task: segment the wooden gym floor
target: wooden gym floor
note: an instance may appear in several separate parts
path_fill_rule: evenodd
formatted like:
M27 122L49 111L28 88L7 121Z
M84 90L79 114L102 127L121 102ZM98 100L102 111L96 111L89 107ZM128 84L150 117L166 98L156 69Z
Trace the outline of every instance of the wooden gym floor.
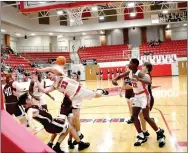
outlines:
M156 140L156 135L154 131L147 125L150 135L146 143L139 147L134 147L133 145L135 141L136 133L135 128L133 124L127 124L125 121L130 117L127 104L125 98L120 98L117 91L117 88L112 85L110 81L94 81L80 82L85 86L91 89L102 88L110 88L110 96L98 99L94 99L90 101L84 99L81 111L81 131L84 135L84 141L87 141L91 143L91 146L82 152L183 152L187 151L187 83L186 76L176 77L157 77L153 78L153 86L156 86L153 90L155 101L154 107L151 113L151 117L154 117L156 122L159 126L165 130L166 140L166 146L160 149ZM59 94L59 91L55 91L51 94L57 98L58 98L58 102L53 102L47 96L46 98L48 106L50 113L52 113L54 117L58 114L61 100L63 96ZM50 137L51 136L42 129L34 134L37 136L37 137L46 143L49 141ZM77 152L78 150L76 146L74 150L69 150L67 143L67 137L61 145L62 150L69 152Z

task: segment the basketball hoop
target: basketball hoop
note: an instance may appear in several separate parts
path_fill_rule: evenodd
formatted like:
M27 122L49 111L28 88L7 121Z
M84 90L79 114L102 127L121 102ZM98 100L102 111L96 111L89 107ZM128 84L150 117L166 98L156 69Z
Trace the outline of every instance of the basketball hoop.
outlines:
M76 7L78 8L74 8L68 9L66 10L69 17L70 25L70 26L74 26L81 25L83 24L82 19L82 13L85 7Z

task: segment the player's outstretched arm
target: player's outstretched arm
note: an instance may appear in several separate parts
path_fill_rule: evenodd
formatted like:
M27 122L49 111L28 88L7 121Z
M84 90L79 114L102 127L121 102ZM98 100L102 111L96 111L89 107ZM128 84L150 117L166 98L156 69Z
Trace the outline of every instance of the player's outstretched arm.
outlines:
M39 96L35 96L33 93L34 82L32 80L30 83L29 90L29 94L35 99L39 101L40 99L40 97Z
M112 84L117 86L118 85L117 81L124 77L125 77L129 75L130 71L128 71L118 76L112 80Z
M48 93L45 94L47 95L53 100L55 100L55 98ZM48 88L46 86L46 81L44 81L44 88Z
M47 68L38 69L37 67L36 71L39 72L51 72L55 74L56 75L62 75L62 72L61 72L55 68L51 67L45 67Z
M138 73L138 79L137 77L138 80L144 82L142 83L150 84L153 82L151 80L148 74L147 76L145 73L141 72Z

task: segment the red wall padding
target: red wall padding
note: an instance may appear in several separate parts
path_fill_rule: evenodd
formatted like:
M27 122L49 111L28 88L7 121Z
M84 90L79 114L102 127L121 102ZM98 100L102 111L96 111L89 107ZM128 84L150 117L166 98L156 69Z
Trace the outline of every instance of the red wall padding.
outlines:
M142 19L144 18L144 13L137 13L135 17L131 17L130 14L125 14L124 16L124 20L129 20ZM124 11L124 13L128 13L133 12L133 9L131 8L125 8ZM143 12L143 11L140 7L136 7L136 12Z
M11 115L8 114L5 110L1 110L1 126L2 146L1 144L2 149L1 152L38 152L42 153L47 152L55 152L45 144L35 136L28 131L24 126L13 119Z
M162 65L153 65L153 70L151 74L151 76L172 76L172 71L171 64L166 64ZM115 77L120 74L116 74L116 69L118 68L120 71L121 67L124 73L126 70L126 68L122 66L118 66L120 67L109 67L101 68L99 69L103 71L103 80L107 80L108 78L107 74L107 70L110 69L110 78L112 78L111 71L114 70L114 77ZM139 66L139 69L141 69L141 66Z

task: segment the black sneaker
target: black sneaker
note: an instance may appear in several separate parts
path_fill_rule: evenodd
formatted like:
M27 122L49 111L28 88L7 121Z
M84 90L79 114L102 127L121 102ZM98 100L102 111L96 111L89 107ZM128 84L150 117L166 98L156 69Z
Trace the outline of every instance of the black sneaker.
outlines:
M148 137L150 135L148 131L142 133L145 135L143 136Z
M82 133L79 137L81 141L84 137L84 136ZM73 142L73 145L77 145L78 144L75 139Z
M56 144L53 148L53 150L57 153L66 153L59 148L61 147L57 147Z
M78 150L83 150L89 147L90 145L90 143L85 143L81 141L80 142L78 148Z
M164 130L162 129L161 128L159 132L157 132L157 140L159 143L159 147L161 148L166 144L165 139L166 138L164 134Z
M71 139L68 140L68 145L70 149L74 149L74 144L73 144Z
M131 118L125 122L127 122L127 124L132 124L133 123L133 119Z
M47 145L48 145L51 149L53 145L54 144L49 142Z
M104 95L108 95L109 93L107 90L103 89L96 89L98 90L102 90L102 94Z
M135 141L134 146L141 146L143 144L141 143L145 143L147 140L147 138L145 137L143 138L138 135L137 138L136 143Z

